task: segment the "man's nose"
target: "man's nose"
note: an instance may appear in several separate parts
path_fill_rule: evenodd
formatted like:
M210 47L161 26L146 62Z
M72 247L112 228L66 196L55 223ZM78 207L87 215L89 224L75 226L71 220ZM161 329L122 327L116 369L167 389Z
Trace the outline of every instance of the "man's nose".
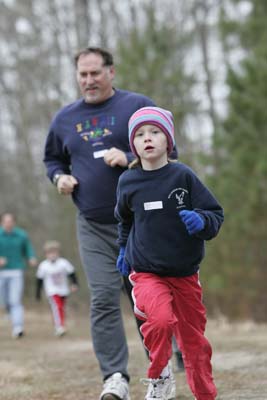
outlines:
M89 73L86 78L86 84L89 85L95 82L94 81L93 75L92 77Z

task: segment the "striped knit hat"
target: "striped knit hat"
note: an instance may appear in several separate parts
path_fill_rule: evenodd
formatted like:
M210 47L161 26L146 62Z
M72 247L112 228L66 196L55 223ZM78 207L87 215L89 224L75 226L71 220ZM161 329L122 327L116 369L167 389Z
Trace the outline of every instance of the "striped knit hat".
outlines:
M135 133L141 126L146 125L152 125L156 126L165 133L168 143L168 154L171 153L175 144L174 133L174 129L173 116L171 112L167 110L157 107L143 107L136 111L131 117L128 124L129 132L129 141L131 150L133 154L138 155L134 146L133 142Z

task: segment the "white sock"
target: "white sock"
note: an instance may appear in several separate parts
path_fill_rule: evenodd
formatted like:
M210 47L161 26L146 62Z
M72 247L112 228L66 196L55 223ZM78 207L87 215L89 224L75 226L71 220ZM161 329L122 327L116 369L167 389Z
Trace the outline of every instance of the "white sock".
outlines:
M170 373L168 363L163 369L160 375L163 379L164 378L169 377Z

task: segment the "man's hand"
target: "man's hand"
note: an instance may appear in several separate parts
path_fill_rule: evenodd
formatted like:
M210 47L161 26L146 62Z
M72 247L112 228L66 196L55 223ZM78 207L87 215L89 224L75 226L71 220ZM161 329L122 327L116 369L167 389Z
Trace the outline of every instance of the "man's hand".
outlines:
M121 167L125 167L128 165L128 161L126 156L124 152L114 147L113 147L107 151L104 156L104 159L105 163L111 167L119 166Z
M0 268L5 266L7 262L7 259L4 257L0 257Z
M68 195L72 193L73 192L76 185L78 185L78 182L76 178L71 175L64 174L60 176L57 183L57 189L60 195L61 194Z
M38 262L36 258L34 257L33 257L29 259L28 262L31 267L36 267Z

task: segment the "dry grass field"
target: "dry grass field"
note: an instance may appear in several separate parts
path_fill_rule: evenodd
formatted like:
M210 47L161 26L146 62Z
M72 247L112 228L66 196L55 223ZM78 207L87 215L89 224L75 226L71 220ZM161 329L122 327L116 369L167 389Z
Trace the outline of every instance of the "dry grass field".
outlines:
M43 302L38 308L26 310L26 334L23 339L15 340L10 337L10 326L1 309L0 311L0 400L97 400L101 389L101 378L93 352L90 338L86 312L77 314L72 308L68 308L68 323L69 333L64 337L60 339L53 336L52 326L47 304ZM208 321L207 334L212 343L214 352L213 360L214 374L219 393L217 400L267 400L267 326L254 324L249 322L243 323L229 324L223 321ZM135 323L130 313L128 306L124 306L124 314L130 353L129 369L132 377L131 384L131 394L132 400L143 400L146 389L140 382L140 378L145 376L147 362L136 329ZM176 373L177 387L177 400L192 400L193 398L187 386L184 373Z

